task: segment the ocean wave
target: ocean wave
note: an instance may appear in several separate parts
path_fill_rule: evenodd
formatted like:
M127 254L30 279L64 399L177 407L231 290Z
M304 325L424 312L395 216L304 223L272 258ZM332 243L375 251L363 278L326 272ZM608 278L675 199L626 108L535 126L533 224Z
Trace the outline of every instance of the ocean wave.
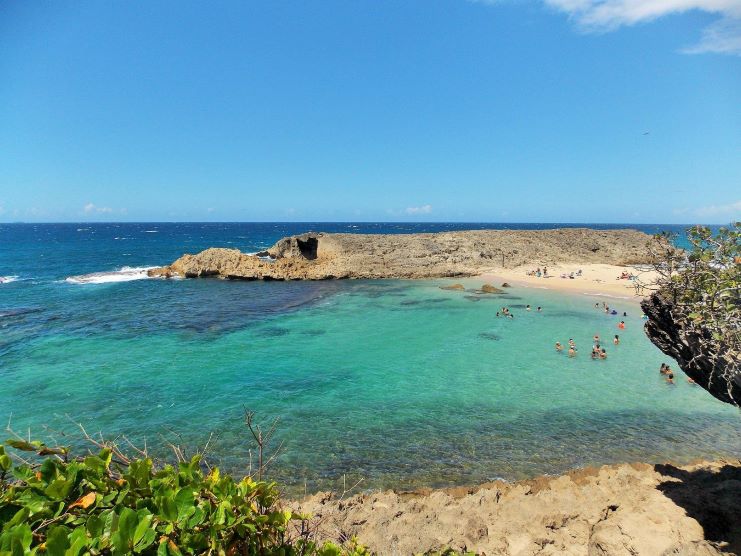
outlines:
M0 284L5 284L17 281L19 277L15 275L13 276L0 276Z
M65 282L73 284L103 284L110 283L125 282L143 279L149 279L147 271L155 267L131 267L125 266L118 270L105 272L100 272L69 277L65 279Z

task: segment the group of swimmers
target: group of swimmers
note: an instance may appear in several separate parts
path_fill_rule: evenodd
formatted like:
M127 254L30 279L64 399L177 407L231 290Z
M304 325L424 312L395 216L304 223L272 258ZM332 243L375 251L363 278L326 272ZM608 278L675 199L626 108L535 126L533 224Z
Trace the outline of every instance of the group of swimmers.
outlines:
M602 304L605 314L612 315L616 315L619 313L615 309L611 309L604 301ZM598 309L599 307L599 302L595 303L595 308ZM623 312L623 317L627 317L627 312Z
M591 359L607 359L607 353L605 348L600 345L600 338L598 334L595 334L593 338L594 343L592 348L591 355ZM578 351L573 338L570 338L568 342L569 347L568 354L569 357L575 357ZM564 346L559 342L555 342L555 348L557 352L563 352ZM620 340L619 335L616 334L613 339L613 345L620 345Z
M514 317L510 310L506 307L501 307L499 311L496 312L496 317L504 316L510 318L515 318ZM527 304L526 307L526 311L532 311L531 305ZM542 306L537 306L537 312L542 312Z
M675 384L674 379L674 375L672 370L668 364L662 363L659 370L660 374L665 376L666 384ZM686 381L690 384L696 384L692 378L688 377Z

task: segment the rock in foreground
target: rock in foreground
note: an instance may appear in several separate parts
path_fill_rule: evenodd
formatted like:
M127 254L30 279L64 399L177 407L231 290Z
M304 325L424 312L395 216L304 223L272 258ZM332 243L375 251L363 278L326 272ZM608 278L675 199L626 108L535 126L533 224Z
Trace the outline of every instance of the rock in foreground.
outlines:
M151 270L150 276L206 277L213 276L228 279L255 280L315 280L339 278L422 278L472 276L501 267L515 267L524 264L541 266L563 261L571 263L602 263L625 265L646 262L646 245L651 236L635 230L597 230L576 228L549 230L493 230L415 234L343 234L311 233L283 238L260 256L245 254L235 249L211 248L194 255L185 255L168 266Z
M450 548L463 552L492 555L695 556L716 556L741 553L741 460L679 467L671 465L625 464L578 470L559 477L546 477L514 483L495 482L478 487L401 493L391 491L361 494L343 499L319 493L305 500L298 510L311 513L318 524L320 538L334 540L355 537L377 554L417 554L440 551Z

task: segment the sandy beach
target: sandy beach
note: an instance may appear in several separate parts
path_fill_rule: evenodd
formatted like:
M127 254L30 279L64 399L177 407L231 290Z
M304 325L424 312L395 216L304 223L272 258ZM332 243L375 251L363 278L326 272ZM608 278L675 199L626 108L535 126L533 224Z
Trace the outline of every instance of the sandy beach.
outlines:
M655 278L655 272L630 266L623 266L593 263L560 263L547 266L548 276L533 276L526 273L538 269L537 265L520 266L512 269L500 268L482 274L480 278L498 287L505 282L513 285L549 289L567 292L608 296L637 302L649 293L647 289L636 288L636 284L650 284ZM639 281L618 278L624 272L639 277ZM574 278L562 278L561 275L570 276L573 272ZM581 276L576 275L581 269Z

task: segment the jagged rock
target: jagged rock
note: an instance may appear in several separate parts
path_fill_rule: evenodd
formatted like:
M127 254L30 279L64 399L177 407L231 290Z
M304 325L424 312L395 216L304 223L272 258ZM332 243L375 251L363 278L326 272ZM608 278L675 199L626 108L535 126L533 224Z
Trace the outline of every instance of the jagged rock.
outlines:
M500 286L503 288L508 288L512 286L509 283L505 282Z
M502 293L504 292L500 289L490 284L484 284L481 288L480 292L485 293Z
M635 230L598 230L571 228L558 230L485 230L423 234L340 234L310 233L284 238L266 251L271 260L241 253L235 249L210 248L196 255L185 255L167 267L150 271L150 275L175 275L183 277L215 276L230 279L255 280L280 280L350 278L432 278L476 275L503 267L514 267L537 260L542 264L552 264L564 259L571 262L623 264L627 261L647 260L646 249L650 236Z
M466 288L461 284L457 283L452 285L444 286L440 286L440 289L447 290L463 291Z
M664 353L676 360L681 369L698 384L719 400L736 405L741 401L741 353L718 353L718 348L712 337L683 317L672 303L656 292L641 302L641 306L648 319L645 325L645 331L651 341ZM723 363L718 366L717 361Z

